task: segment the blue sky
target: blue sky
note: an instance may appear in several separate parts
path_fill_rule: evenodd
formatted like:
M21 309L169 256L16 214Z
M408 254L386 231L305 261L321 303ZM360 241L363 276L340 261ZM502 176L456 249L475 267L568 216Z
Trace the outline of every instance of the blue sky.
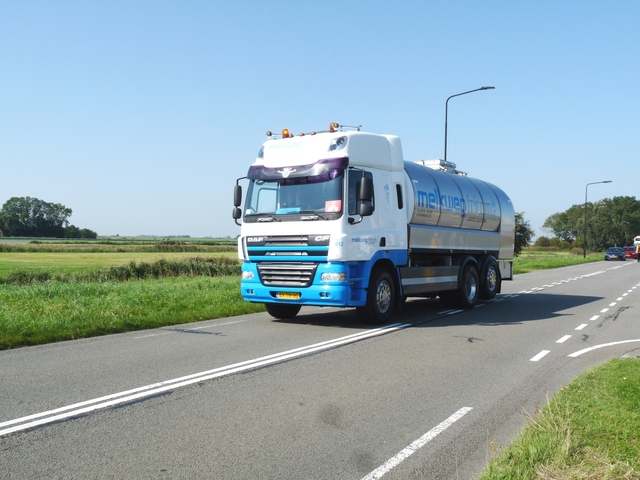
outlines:
M31 196L72 208L71 224L107 235L150 235L235 236L240 231L231 218L233 185L254 160L267 131L288 128L294 133L325 129L332 122L363 126L363 131L400 135L406 160L443 158L445 100L451 95L488 85L496 88L454 98L449 102L447 158L468 174L501 186L538 235L549 234L540 228L547 217L584 201L586 183L611 179L614 183L589 186L589 202L616 196L639 196L640 132L640 1L623 1L367 1L266 2L251 1L63 1L3 0L0 4L0 204L13 197Z

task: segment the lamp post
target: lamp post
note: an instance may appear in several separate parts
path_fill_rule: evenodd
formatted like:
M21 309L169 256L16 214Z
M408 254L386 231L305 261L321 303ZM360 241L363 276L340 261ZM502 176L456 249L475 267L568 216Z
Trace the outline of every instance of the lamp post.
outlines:
M444 152L444 162L447 158L447 130L448 108L448 103L451 98L463 95L482 90L486 90L495 89L495 86L482 86L482 87L472 90L453 95L447 98L445 105L445 129Z
M584 215L584 231L583 254L583 258L586 258L587 242L587 198L588 186L590 185L608 183L612 183L611 179L606 181L603 181L587 183L585 188L585 192Z

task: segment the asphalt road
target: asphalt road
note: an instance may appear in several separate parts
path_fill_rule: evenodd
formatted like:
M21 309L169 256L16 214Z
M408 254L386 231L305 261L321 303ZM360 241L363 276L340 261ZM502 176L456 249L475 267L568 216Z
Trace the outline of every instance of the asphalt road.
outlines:
M495 300L468 311L446 311L437 300L409 300L393 325L375 329L359 323L353 310L304 308L294 321L275 321L264 313L172 327L0 352L0 478L53 478L370 479L474 479L496 449L508 445L525 423L526 417L576 375L613 357L640 355L640 263L627 261L618 263L602 262L516 276Z

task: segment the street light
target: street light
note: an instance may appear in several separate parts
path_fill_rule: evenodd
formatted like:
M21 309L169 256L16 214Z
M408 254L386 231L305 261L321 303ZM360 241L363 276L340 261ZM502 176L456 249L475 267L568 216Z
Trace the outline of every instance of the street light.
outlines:
M447 129L448 107L448 103L451 98L463 95L482 90L486 90L495 89L495 86L482 86L482 87L472 90L453 95L447 98L445 105L445 130L444 153L444 159L446 162L447 156Z
M585 189L584 217L584 231L583 254L583 258L586 258L587 240L587 198L588 186L590 185L608 183L612 183L612 180L606 180L608 181L603 181L587 183Z

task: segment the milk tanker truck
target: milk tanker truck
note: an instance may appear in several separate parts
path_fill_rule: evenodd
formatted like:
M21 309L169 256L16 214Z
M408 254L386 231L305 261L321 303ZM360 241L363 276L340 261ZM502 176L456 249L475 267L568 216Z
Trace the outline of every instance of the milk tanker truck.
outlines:
M334 122L327 131L293 135L285 128L280 136L267 132L268 137L246 176L238 179L235 184L233 217L242 230L238 239L238 256L242 261L241 293L245 301L263 303L271 316L282 319L295 317L303 305L341 307L354 307L363 321L376 325L386 323L408 297L437 297L449 308L471 308L480 300L493 299L501 290L502 280L512 280L515 223L512 202L501 189L487 182L467 176L452 163L440 160L404 161L400 137L362 132L359 126L349 130ZM242 183L249 183L244 200Z

